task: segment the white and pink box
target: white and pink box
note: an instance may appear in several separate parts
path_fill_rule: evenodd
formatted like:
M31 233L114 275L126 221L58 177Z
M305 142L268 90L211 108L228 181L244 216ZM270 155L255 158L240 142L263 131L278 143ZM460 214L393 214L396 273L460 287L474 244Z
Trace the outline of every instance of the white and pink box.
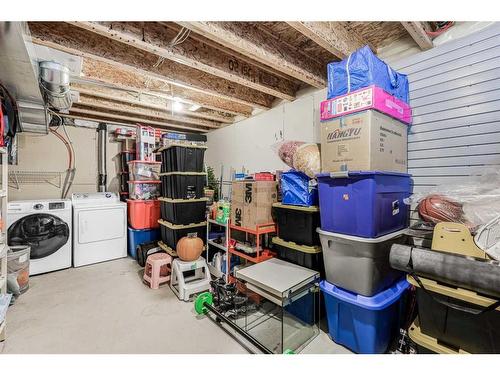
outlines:
M376 110L407 124L411 124L412 120L412 114L411 107L406 103L389 94L379 87L373 85L322 102L320 108L320 117L321 121L327 120L353 113L370 109Z

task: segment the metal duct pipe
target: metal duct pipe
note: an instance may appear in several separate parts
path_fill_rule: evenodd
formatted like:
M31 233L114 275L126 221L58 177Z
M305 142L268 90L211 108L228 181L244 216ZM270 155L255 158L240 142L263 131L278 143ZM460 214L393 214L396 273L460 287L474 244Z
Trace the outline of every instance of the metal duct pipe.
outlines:
M98 134L98 192L105 192L107 187L107 171L106 160L107 150L106 152L107 144L107 125L104 123L100 123L97 130Z

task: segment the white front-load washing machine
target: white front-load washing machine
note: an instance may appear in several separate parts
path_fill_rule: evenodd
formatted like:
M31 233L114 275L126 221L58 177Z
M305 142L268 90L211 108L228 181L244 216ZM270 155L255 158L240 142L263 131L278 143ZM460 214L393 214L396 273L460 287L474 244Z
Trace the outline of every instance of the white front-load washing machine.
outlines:
M120 201L117 194L109 192L100 192L98 193L76 193L72 195L73 213L73 266L77 267L125 257L127 256L127 207L126 203Z
M8 229L7 233L9 246L27 245L31 247L30 256L30 276L71 267L72 259L72 209L70 200L51 200L12 201L8 203L7 218Z

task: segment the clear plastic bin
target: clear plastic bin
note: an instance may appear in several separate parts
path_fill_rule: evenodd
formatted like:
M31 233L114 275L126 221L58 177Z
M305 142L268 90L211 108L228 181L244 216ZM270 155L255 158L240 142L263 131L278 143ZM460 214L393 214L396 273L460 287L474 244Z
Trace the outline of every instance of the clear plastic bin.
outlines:
M160 195L160 181L129 181L129 195L130 199L137 200L150 200L158 198Z
M137 181L144 181L159 180L159 176L161 164L160 162L150 161L143 161L135 160L128 163L129 169L130 179Z
M8 288L11 293L15 295L18 295L25 292L29 287L29 275L30 253L31 248L28 246L10 246L7 257Z

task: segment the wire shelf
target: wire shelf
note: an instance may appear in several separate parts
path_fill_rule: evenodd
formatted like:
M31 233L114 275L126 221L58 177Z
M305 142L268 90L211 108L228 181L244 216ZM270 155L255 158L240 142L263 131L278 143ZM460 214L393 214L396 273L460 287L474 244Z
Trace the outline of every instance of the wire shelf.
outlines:
M62 175L66 172L42 171L24 171L14 170L9 172L9 187L19 190L21 185L29 185L45 183L49 184L58 188L61 188L62 184Z

